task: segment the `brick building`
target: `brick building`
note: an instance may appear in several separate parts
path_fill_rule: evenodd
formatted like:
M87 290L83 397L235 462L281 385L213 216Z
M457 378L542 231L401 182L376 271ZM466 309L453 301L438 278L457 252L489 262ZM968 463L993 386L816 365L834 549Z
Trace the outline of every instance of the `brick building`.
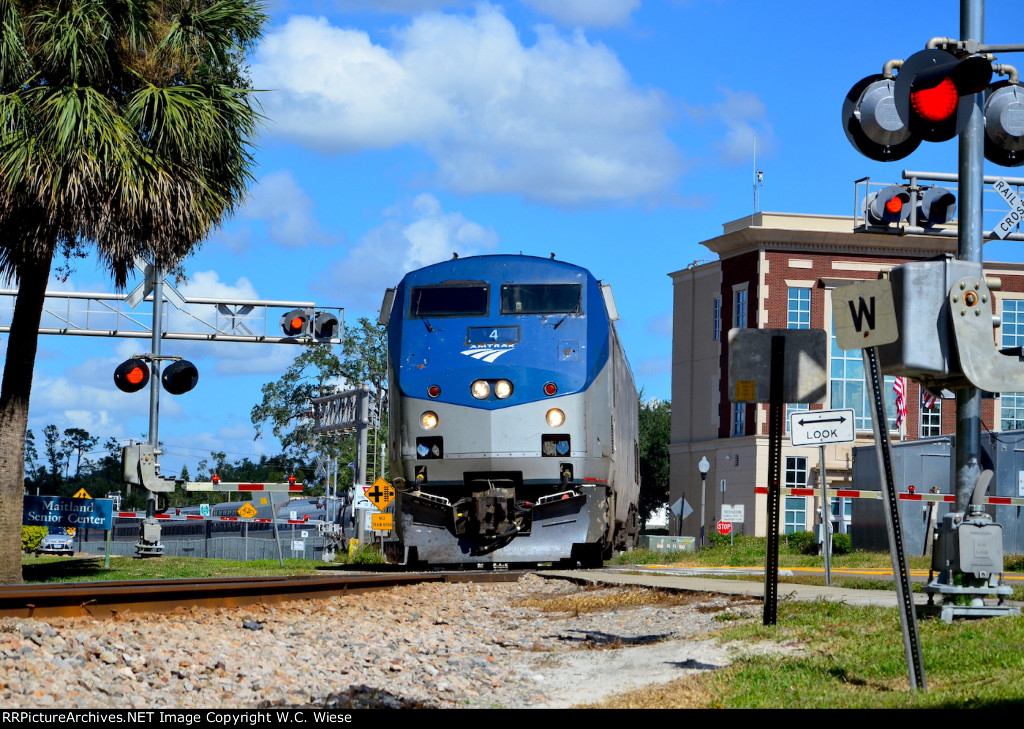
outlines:
M672 415L670 454L670 505L682 497L694 512L682 522L682 535L699 536L703 500L705 532L714 529L723 504L744 505L743 533L764 536L766 529L766 496L755 494L755 487L767 485L768 455L768 404L732 404L728 394L728 331L733 327L825 329L830 335L827 396L823 404L787 405L785 423L794 408L825 409L852 408L855 412L857 443L826 446L825 473L828 487L849 487L852 472L851 447L873 443L861 351L840 351L832 335L831 292L837 287L877 277L894 265L956 252L956 237L853 232L853 221L849 217L756 213L725 225L722 235L702 243L718 260L699 261L669 275L673 280ZM896 430L893 379L887 376L885 389L890 431L893 441L955 433L955 400L948 390L930 407L924 406L919 385L907 380L907 416L900 429ZM1002 287L995 295L996 313L1003 319L995 341L1005 347L1024 345L1024 264L985 263L985 274L1001 279ZM1024 393L1000 393L982 400L982 430L1006 430L1024 427ZM783 486L818 485L820 476L818 447L790 447L787 437L783 442ZM783 496L781 523L785 532L813 529L819 519L816 498ZM849 531L851 510L849 500L833 500L832 513L834 529ZM703 488L698 464L703 457L711 464ZM681 533L674 516L669 526L671 535Z

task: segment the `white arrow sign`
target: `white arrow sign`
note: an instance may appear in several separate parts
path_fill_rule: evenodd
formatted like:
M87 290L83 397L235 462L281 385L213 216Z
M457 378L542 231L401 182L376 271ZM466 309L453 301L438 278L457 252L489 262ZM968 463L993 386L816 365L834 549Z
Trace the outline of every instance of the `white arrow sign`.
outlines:
M1000 178L993 184L993 188L1004 200L1010 206L1010 211L993 230L993 234L1002 239L1012 232L1024 219L1024 206L1010 184Z
M853 442L855 438L854 409L838 409L836 410L804 411L792 412L790 419L790 430L791 444L795 446L818 445Z

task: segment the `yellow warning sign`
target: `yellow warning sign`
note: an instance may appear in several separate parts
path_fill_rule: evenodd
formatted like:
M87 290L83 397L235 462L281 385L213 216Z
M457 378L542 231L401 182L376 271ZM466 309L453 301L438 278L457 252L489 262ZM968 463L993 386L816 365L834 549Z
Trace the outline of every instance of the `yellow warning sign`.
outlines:
M73 496L73 498L78 498L91 499L92 497L86 492L84 488L80 488Z
M394 515L390 513L375 513L371 515L371 529L375 531L392 531L394 528L393 517Z
M363 487L365 494L376 507L379 510L383 510L389 506L395 497L395 490L387 481L382 478L378 478L371 487Z
M256 508L252 506L252 504L247 502L240 507L237 511L238 516L244 518L251 518L256 516L258 512Z
M735 392L736 402L756 402L757 395L756 390L756 382L748 380L738 380L735 384Z

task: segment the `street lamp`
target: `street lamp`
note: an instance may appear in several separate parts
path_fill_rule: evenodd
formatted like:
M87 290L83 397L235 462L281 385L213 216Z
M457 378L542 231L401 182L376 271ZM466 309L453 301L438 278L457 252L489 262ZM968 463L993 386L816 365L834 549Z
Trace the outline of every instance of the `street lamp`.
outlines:
M710 462L703 455L698 464L698 468L701 476L701 513L700 536L700 546L704 546L705 542L705 500L706 476L710 469Z

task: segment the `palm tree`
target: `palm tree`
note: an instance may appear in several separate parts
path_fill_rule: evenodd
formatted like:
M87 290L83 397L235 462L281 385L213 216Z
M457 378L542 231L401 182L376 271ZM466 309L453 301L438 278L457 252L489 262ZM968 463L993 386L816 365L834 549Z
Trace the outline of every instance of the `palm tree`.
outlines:
M0 584L21 583L20 552L25 435L36 348L46 286L54 257L74 258L93 246L119 288L123 288L136 256L144 256L160 266L174 266L241 202L251 178L251 146L260 118L252 103L243 61L258 39L266 18L256 0L0 0L0 277L18 284L0 396Z

